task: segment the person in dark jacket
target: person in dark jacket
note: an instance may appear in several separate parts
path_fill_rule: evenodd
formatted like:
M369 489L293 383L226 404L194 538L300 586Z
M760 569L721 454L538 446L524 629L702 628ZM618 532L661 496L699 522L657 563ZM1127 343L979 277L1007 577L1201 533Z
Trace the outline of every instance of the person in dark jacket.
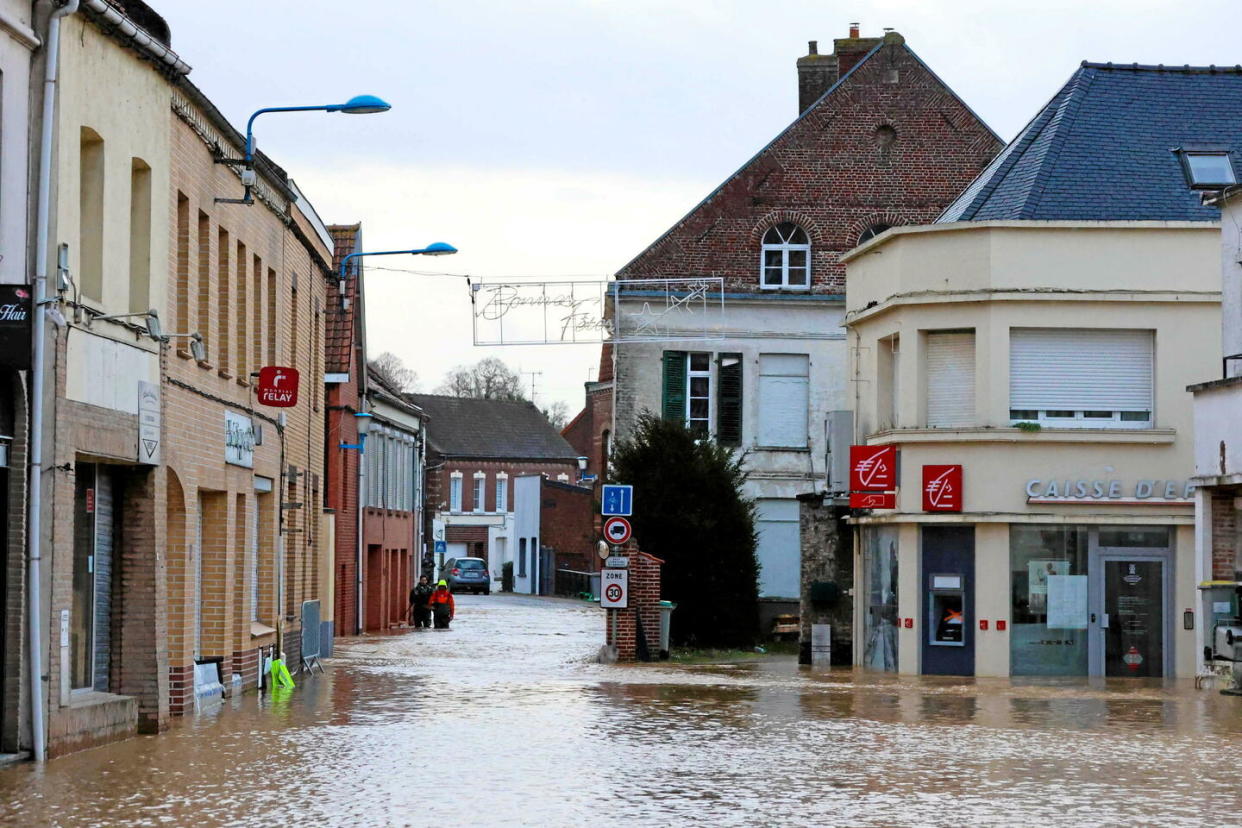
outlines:
M429 600L434 618L434 628L439 629L447 629L455 614L454 598L445 580L440 580L431 595Z
M409 597L409 611L411 622L415 628L427 628L431 626L431 616L430 599L433 589L429 582L428 576L420 576L418 584L411 591Z

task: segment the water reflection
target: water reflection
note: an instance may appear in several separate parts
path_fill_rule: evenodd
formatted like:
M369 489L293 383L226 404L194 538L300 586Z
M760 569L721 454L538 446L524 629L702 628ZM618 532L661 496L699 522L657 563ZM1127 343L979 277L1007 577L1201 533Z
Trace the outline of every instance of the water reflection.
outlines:
M713 667L601 666L589 660L598 647L599 610L570 603L463 596L455 629L363 638L340 647L325 676L300 676L290 695L228 699L213 713L180 721L171 732L71 755L43 766L23 765L0 771L0 823L22 825L246 825L268 821L338 825L671 823L863 825L926 824L1197 824L1232 820L1240 805L1236 768L1242 767L1242 701L1168 682L907 678L848 670L808 671L785 659Z

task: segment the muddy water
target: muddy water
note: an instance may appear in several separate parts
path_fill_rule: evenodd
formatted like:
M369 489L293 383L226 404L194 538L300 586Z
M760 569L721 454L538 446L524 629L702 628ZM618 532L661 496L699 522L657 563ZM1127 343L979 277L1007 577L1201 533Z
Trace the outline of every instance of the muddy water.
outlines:
M240 697L212 714L182 720L168 733L79 753L38 767L28 764L0 771L0 824L13 825L531 825L712 823L716 825L1224 825L1242 822L1242 700L1177 686L903 679L842 671L812 673L787 660L723 667L608 667L590 663L600 632L599 610L565 602L494 596L462 599L455 629L360 639L340 648L326 675L302 679L290 698Z

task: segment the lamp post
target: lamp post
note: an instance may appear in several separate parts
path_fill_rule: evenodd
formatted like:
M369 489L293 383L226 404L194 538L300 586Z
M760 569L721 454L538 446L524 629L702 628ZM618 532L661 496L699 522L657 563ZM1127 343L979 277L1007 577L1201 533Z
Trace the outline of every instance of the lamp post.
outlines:
M253 123L259 116L270 113L315 111L336 112L347 114L376 114L391 110L391 105L374 95L356 95L344 103L336 104L297 106L265 107L254 112L247 121L244 152L244 157L239 161L232 159L216 159L220 162L242 167L241 176L244 187L244 197L239 199L215 198L216 203L230 203L253 204L252 191L257 179L254 169L254 148Z
M456 248L451 245L441 242L435 242L423 248L387 251L361 251L348 254L342 258L339 266L338 287L340 293L344 298L345 288L345 282L347 278L349 264L353 259L366 256L401 255L423 255L434 256L451 255L458 252ZM347 300L342 298L343 307L348 308Z
M358 451L356 546L356 634L361 634L363 630L363 603L362 598L363 576L363 513L365 505L365 443L374 417L370 412L359 411L354 414L358 438L357 444L339 443L339 449Z

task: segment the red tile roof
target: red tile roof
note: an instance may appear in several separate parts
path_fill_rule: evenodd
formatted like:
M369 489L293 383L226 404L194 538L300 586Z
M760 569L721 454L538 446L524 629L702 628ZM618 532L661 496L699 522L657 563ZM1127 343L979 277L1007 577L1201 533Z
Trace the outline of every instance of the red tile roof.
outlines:
M353 351L357 327L355 314L360 310L356 301L357 278L349 278L346 282L346 297L350 300L348 311L342 308L342 303L335 297L330 297L327 307L325 326L325 373L353 373ZM341 260L349 254L357 251L361 234L361 224L348 225L331 225L327 228L334 241L333 270L339 272ZM358 260L354 259L351 273L357 273Z

